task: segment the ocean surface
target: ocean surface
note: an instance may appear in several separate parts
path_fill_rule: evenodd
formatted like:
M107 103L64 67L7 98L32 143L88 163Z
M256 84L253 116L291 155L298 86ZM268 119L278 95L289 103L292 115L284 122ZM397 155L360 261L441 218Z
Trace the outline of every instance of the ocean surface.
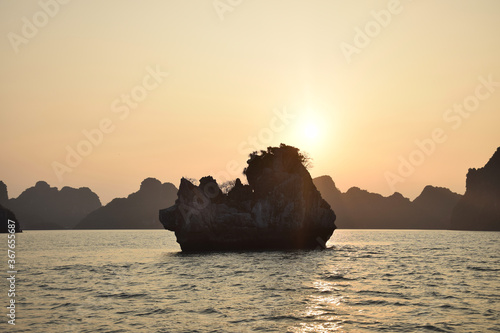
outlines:
M328 245L331 249L320 251L300 251L188 254L182 254L173 234L165 230L127 230L79 231L28 231L16 235L16 326L7 324L8 281L4 278L0 288L3 313L0 330L6 332L308 332L500 332L500 232L419 231L411 230L336 230ZM1 260L2 276L7 277L7 234L0 237L3 256Z

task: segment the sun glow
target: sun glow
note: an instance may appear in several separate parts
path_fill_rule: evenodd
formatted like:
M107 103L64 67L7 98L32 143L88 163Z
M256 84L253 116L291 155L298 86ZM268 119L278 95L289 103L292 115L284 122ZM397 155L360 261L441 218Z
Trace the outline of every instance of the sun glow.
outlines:
M333 131L334 122L332 120L332 116L322 109L309 108L305 108L302 112L298 114L294 120L293 125L288 133L288 137L284 141L298 148L309 155L314 160L319 161L325 158L325 150L332 147L331 141L332 139L331 134Z
M319 137L319 128L316 123L312 122L314 121L310 121L304 124L303 133L305 137L308 141L313 142Z
M302 114L297 124L298 125L296 133L300 140L301 145L300 146L309 151L316 150L321 143L324 133L324 127L325 125L323 119L320 118L317 113L310 110Z

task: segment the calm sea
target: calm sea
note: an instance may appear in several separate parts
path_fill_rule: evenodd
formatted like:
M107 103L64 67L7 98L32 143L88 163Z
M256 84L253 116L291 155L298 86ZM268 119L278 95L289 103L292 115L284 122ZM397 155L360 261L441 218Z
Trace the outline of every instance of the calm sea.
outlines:
M13 332L378 332L477 332L500 331L500 232L417 231L397 230L337 230L328 244L332 249L321 251L258 252L238 253L182 254L172 233L164 230L139 230L107 231L28 231L17 235L16 260L16 326L7 325L8 283L4 278L0 288L3 313L0 331ZM1 235L1 259L2 276L7 277L7 235Z

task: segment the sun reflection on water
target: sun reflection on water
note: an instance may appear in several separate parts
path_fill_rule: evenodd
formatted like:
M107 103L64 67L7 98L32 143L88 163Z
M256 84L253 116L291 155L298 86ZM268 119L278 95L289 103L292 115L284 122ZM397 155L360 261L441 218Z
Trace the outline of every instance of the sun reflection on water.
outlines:
M338 286L339 282L326 281L319 279L312 283L313 294L308 296L308 305L306 309L300 316L307 319L303 322L288 331L292 332L343 332L343 327L342 322L346 315L346 305L344 301L344 296L337 295L341 290ZM332 276L342 276L339 272L332 271Z

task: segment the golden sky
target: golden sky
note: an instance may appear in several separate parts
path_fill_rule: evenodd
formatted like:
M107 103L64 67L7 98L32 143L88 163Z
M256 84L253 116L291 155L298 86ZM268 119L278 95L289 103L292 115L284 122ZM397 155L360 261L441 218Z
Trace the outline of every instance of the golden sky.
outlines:
M0 1L0 153L0 179L7 184L11 198L43 179L53 186L90 187L106 202L137 190L143 178L152 177L178 185L181 176L197 178L214 173L220 181L240 177L249 152L285 142L309 153L313 159L312 177L329 174L343 192L353 185L388 196L395 191L414 199L427 184L443 186L463 194L468 167L482 167L500 144L500 2L496 0L461 1L457 0L429 1L251 0L143 1L121 0L76 0Z

